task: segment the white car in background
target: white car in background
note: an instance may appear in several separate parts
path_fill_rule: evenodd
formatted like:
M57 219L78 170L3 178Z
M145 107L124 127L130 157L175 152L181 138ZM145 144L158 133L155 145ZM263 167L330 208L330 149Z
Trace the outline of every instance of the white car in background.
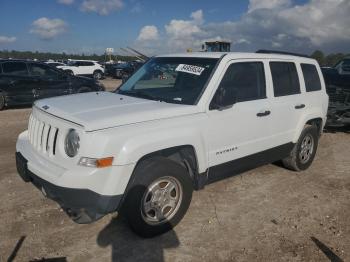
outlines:
M92 76L96 79L98 80L102 78L104 74L104 68L97 61L89 60L69 60L67 65L62 66L58 66L56 67L72 75L87 76Z

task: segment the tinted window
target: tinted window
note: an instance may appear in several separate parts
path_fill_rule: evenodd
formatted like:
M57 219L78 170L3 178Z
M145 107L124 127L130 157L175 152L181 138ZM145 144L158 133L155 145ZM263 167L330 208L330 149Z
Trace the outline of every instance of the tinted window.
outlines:
M41 64L31 64L30 67L30 74L32 75L41 77L46 78L55 78L55 80L58 76L58 71L57 71L49 66Z
M270 66L272 75L274 91L274 96L276 97L289 95L298 94L300 93L300 86L297 72L295 64L290 62L270 62Z
M309 64L301 64L301 66L305 82L306 91L308 92L313 91L321 90L321 84L319 76L315 65Z
M25 63L21 62L6 62L2 64L3 72L4 74L15 75L28 75L28 73L27 68Z
M82 61L78 62L79 64L79 66L92 66L95 64L93 62L89 62Z
M244 62L240 63L234 63L230 65L225 74L220 84L219 88L229 89L233 90L236 95L236 102L240 102L259 99L266 98L265 76L263 63L259 62Z

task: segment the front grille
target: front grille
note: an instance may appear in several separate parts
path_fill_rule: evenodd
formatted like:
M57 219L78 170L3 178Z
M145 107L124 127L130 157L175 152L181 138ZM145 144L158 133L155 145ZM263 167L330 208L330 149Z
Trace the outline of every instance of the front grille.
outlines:
M55 155L57 138L59 132L58 128L51 125L42 121L36 117L31 113L29 120L28 130L29 140L32 145L36 150L47 154L51 156Z

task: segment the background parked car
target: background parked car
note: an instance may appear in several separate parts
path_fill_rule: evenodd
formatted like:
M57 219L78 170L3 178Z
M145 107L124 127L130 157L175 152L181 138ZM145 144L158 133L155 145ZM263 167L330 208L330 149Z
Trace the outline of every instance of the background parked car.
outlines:
M104 75L104 68L97 61L87 60L69 60L67 65L56 67L72 75L89 76L94 76L92 77L98 80L101 79Z
M117 78L127 78L131 75L139 68L144 64L144 62L138 61L132 61L130 62L122 63L115 66L114 67L114 72L115 72L114 76Z
M345 58L337 63L334 67L323 67L322 70L326 85L327 92L329 96L329 104L327 118L327 128L335 128L350 127L350 58Z
M119 65L121 63L104 63L103 65L105 70L104 74L105 76L109 76L114 77L115 75L115 67Z
M103 85L94 79L69 75L65 72L43 63L33 61L15 60L0 60L0 110L7 106L14 105L28 105L38 99L69 94L93 91L100 91L105 90Z
M346 58L338 62L334 67L322 68L323 76L324 74L325 81L328 86L335 86L344 88L350 90L350 58Z

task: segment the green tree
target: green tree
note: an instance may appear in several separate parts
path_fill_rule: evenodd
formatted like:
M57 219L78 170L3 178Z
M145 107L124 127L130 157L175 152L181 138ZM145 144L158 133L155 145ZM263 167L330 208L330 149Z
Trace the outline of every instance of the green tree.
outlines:
M321 66L324 66L325 61L325 57L323 52L319 50L315 50L317 51L314 51L311 55L312 58L316 59Z

